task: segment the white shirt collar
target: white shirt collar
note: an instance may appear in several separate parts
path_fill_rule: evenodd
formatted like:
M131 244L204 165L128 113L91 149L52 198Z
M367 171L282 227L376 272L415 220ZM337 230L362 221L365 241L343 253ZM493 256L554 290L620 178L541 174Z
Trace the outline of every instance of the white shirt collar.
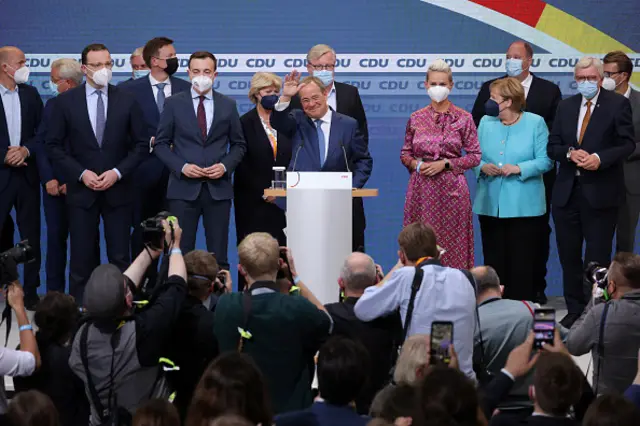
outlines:
M92 86L88 83L85 84L86 94L88 96L93 95L96 91L100 91L104 96L108 96L108 86L105 86L99 89L97 89Z
M191 91L191 95L193 99L197 98L201 95L196 92L192 86ZM209 90L208 92L204 94L205 98L208 100L212 100L212 90Z
M523 87L530 88L532 83L533 77L533 76L530 72L529 75L521 83Z
M15 91L14 89L13 91L4 86L5 85L0 84L0 92L3 94L12 93L16 93L19 91L19 87L16 83Z
M587 101L591 101L592 106L594 107L597 105L597 101L601 90L603 89L601 88L600 88L597 94L591 99L590 100L585 98L584 96L582 97L581 108L586 106Z
M629 99L631 92L631 85L628 85L628 89L627 90L624 94L624 96L628 99Z
M154 86L160 83L165 83L170 86L171 84L170 78L168 78L164 81L161 82L156 79L150 74L149 75L149 79L152 86Z
M329 123L331 122L332 114L332 109L329 107L326 114L322 117L319 119L324 123ZM316 120L318 119L314 119L314 121Z

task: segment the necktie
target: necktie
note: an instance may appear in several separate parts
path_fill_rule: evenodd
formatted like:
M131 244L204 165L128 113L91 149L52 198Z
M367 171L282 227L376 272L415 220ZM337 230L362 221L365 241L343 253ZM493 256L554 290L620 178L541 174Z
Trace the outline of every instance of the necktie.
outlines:
M320 162L321 168L324 164L325 160L325 136L321 126L323 120L317 119L315 122L317 130L317 133L319 145L320 158Z
M578 145L582 145L583 138L590 120L591 114L591 107L592 103L589 99L586 103L587 109L586 113L583 120L580 131L580 133L578 141Z
M99 146L102 146L104 130L105 130L105 122L106 122L104 102L102 96L102 92L96 89L96 93L98 97L97 103L96 114L95 134L98 142Z
M158 91L156 98L157 105L159 113L162 113L164 105L165 99L166 99L164 91L164 87L167 86L167 83L159 83L155 85L157 87Z
M205 95L199 95L199 102L197 110L197 119L200 130L204 141L206 141L207 135L207 125L206 114L204 106Z

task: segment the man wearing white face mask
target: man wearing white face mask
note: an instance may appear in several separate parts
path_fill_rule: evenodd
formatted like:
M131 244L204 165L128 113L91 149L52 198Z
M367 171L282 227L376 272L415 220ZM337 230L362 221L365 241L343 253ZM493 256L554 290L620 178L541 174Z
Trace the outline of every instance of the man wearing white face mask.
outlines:
M0 48L0 155L3 161L0 167L0 234L12 209L16 208L16 217L21 239L28 239L36 255L35 261L26 265L24 277L25 303L28 309L33 309L38 300L36 289L39 285L40 253L40 192L38 175L35 159L37 148L34 138L41 119L43 103L36 89L27 84L29 74L24 53L17 48L8 46Z
M216 75L217 61L211 52L200 51L192 54L189 59L188 71L192 86L191 90L175 94L166 99L157 132L154 153L167 167L171 173L167 190L167 197L170 211L179 219L183 230L181 248L185 254L195 248L198 223L202 216L205 230L207 250L214 253L221 268L228 269L227 255L229 219L233 189L230 177L246 152L246 145L235 101L212 89Z
M148 142L145 124L141 109L131 94L110 84L113 64L109 51L103 44L90 44L83 50L81 56L82 70L86 77L86 83L57 96L45 140L45 146L54 167L59 169L67 179L67 199L70 234L70 267L69 290L78 302L83 300L84 287L93 270L100 262L95 249L99 233L99 220L103 218L108 261L123 270L130 265L129 244L133 197L131 178L133 172L148 153Z
M533 63L533 49L529 43L522 41L516 41L510 45L506 54L505 65L507 76L516 78L523 85L526 102L525 111L544 117L549 132L554 120L558 104L562 98L560 88L552 82L541 78L531 73L530 69ZM549 239L551 232L551 228L549 224L550 206L552 191L556 176L556 168L554 167L543 175L545 189L546 207L545 220L547 224L545 231L539 235L543 240L537 245L539 249L534 253L536 266L534 271L535 301L544 305L547 301L545 293L546 285L546 266L549 256ZM490 97L490 85L497 79L493 79L484 83L481 88L474 104L472 111L474 121L478 127L480 122L485 113L485 105Z
M354 118L358 123L358 127L368 148L368 130L366 117L359 91L355 86L335 81L335 71L337 63L336 53L330 46L323 44L314 45L308 52L306 58L308 74L319 78L325 86L328 92L327 102L333 111ZM352 247L353 251L365 251L365 233L366 223L362 197L353 197L353 210L354 214ZM290 107L294 109L303 109L299 97L295 96L291 100Z
M636 148L623 164L624 172L626 193L625 202L620 208L616 241L616 252L634 252L636 228L640 211L640 92L631 88L629 83L633 70L633 64L630 58L622 51L615 51L607 54L603 59L604 79L602 85L604 89L613 91L628 98L631 104L633 122L635 133Z

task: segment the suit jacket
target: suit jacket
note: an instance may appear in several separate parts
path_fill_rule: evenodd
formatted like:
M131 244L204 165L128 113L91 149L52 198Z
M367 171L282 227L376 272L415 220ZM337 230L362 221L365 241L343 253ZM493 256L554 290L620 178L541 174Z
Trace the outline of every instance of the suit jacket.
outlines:
M1 162L0 167L0 192L2 192L9 182L12 172L26 173L27 178L31 184L37 185L39 179L37 168L35 161L38 149L35 141L35 137L42 115L43 103L37 89L27 84L18 84L18 92L21 108L21 136L20 145L25 147L29 150L30 156L27 160L27 166L18 168L7 166L4 162L10 143L8 129L3 102L0 97L0 158Z
M625 187L630 194L640 194L640 112L640 92L633 89L631 89L629 100L631 105L633 125L635 130L635 149L631 155L624 164Z
M214 115L206 140L203 140L198 124L190 90L172 96L166 100L159 124L154 152L169 169L171 173L167 191L167 198L192 201L198 197L202 185L206 184L214 201L233 199L233 190L230 177L242 159L246 149L246 143L243 135L235 100L213 91ZM192 179L182 175L182 168L188 163L203 167L208 167L221 162L226 167L226 172L220 179Z
M362 188L368 180L372 172L373 160L355 119L336 112L332 112L331 126L328 150L324 165L320 165L319 145L316 127L312 120L301 110L289 108L283 111L273 111L270 124L279 132L289 136L292 140L292 160L288 170L295 171L315 171L344 172L351 171L353 175L353 188Z
M549 130L550 130L555 118L558 105L562 98L561 92L558 86L550 81L538 77L532 73L533 78L526 101L526 106L525 111L530 112L543 117ZM485 113L485 103L490 97L490 85L498 79L494 79L488 81L483 84L475 101L472 111L472 116L477 127ZM508 76L503 76L499 78L504 78Z
M41 182L44 186L48 182L55 179L61 184L64 184L66 181L59 169L54 169L46 149L45 142L48 124L51 120L55 103L57 98L53 97L47 101L43 112L41 121L36 135L37 149L36 162Z
M569 201L576 177L577 165L567 159L566 155L570 147L582 149L590 154L597 153L602 161L599 169L594 171L580 170L584 196L593 208L601 209L619 206L625 197L623 170L623 162L633 151L635 147L634 133L630 103L624 96L601 89L596 104L593 108L591 118L583 139L582 146L578 145L577 132L582 95L577 94L560 102L548 143L548 156L559 163L558 175L553 191L552 204L563 208Z
M276 158L274 159L272 146L262 124L256 107L242 116L240 120L246 144L246 151L234 174L234 189L236 197L243 196L257 198L262 201L263 190L270 187L273 179L273 172L272 167L277 166L287 167L290 163L292 154L291 145L291 140L286 134L278 133L277 138L277 149Z
M156 101L149 76L138 79L131 79L121 83L118 87L128 91L133 95L138 102L142 110L147 129L147 141L156 136L160 117ZM166 176L162 179L164 164L155 156L151 155L146 158L134 172L134 184L142 189L152 187L163 181L166 186ZM171 76L170 78L171 96L184 91L189 91L191 87L190 83L182 79Z
M521 420L505 417L499 415L490 420L490 426L579 426L580 422L568 417L550 417L546 416L532 415Z
M368 146L368 130L366 117L363 105L359 93L358 89L354 86L344 83L334 82L336 93L336 111L344 115L354 118L358 123L359 129L363 136L365 144ZM297 95L291 99L291 108L298 109L302 109L299 97Z
M45 139L46 150L53 163L54 168L59 168L67 180L67 202L78 207L89 208L103 193L108 204L114 206L130 203L133 195L130 190L132 173L148 153L148 144L142 112L138 104L130 94L112 85L108 85L108 100L107 115L102 146L98 145L89 117L87 105L85 83L58 96L53 111ZM123 177L106 191L94 191L88 188L79 180L84 170L90 170L98 175L116 167Z
M364 426L371 420L370 417L358 415L353 408L346 406L337 406L322 402L315 402L311 407L305 410L292 412L280 415L275 418L275 426Z

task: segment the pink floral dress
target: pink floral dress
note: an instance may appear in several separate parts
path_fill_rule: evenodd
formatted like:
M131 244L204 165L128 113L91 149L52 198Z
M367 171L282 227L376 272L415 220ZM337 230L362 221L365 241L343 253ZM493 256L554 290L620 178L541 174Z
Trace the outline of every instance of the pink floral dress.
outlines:
M476 130L471 114L451 104L446 112L439 113L430 105L413 113L407 123L405 139L401 152L401 160L410 172L404 210L404 226L416 222L421 222L431 225L436 233L438 245L447 251L440 259L444 265L456 268L469 269L474 266L474 249L473 224L470 194L464 172L480 164L481 154ZM411 170L411 162L414 158L426 162L448 159L452 168L429 178Z

